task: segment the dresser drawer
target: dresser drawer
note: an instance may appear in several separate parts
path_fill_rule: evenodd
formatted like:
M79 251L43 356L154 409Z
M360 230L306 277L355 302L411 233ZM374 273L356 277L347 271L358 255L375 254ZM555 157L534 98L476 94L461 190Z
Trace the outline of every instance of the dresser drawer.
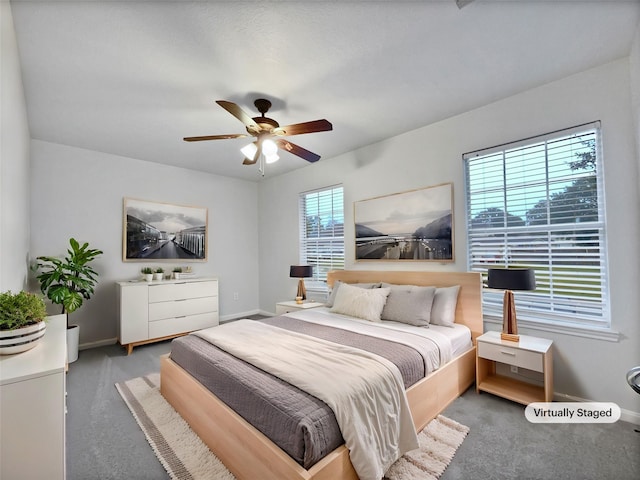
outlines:
M479 357L535 371L543 372L543 354L538 352L534 352L506 346L479 341L477 345Z
M149 285L149 303L162 302L194 298L218 296L218 285L217 281L204 281L200 282L184 282L167 284Z
M217 312L194 315L178 318L174 318L155 321L149 323L149 338L160 338L210 327L214 326L218 324L218 316Z
M191 299L159 302L149 304L149 322L165 319L204 313L217 312L217 297L209 297L195 298Z

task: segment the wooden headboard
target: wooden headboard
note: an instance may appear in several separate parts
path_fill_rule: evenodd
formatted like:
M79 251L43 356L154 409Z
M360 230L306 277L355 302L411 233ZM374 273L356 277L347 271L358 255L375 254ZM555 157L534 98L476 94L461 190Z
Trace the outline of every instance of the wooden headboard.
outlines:
M378 271L356 270L335 270L327 273L327 283L331 288L336 279L346 283L368 283L383 282L395 284L442 287L461 285L456 310L456 323L464 324L471 330L474 343L477 336L481 335L484 331L482 311L482 287L481 274L477 272L444 272L422 271Z

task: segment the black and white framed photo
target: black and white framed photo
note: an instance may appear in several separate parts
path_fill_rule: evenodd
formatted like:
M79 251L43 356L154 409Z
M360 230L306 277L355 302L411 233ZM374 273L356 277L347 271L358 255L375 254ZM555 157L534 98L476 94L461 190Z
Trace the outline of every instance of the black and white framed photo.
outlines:
M355 236L355 260L396 260L452 262L454 258L453 225L453 183L438 185L354 202Z
M123 228L123 261L175 260L180 261L207 261L208 217L208 208L169 204L130 198L124 198Z

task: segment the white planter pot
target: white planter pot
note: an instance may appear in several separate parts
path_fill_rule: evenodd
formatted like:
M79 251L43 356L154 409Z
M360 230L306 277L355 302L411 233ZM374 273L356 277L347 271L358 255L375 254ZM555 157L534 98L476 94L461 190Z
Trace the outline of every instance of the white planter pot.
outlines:
M67 341L67 359L68 363L75 362L78 358L79 336L79 325L71 325L66 329Z
M163 280L163 273L155 273L153 274L153 278L155 281L159 281Z
M0 331L0 355L8 355L23 352L35 347L44 335L47 324L43 321L36 324L21 328L12 330L6 330Z
M153 280L153 274L144 274L144 277L147 282L152 282Z

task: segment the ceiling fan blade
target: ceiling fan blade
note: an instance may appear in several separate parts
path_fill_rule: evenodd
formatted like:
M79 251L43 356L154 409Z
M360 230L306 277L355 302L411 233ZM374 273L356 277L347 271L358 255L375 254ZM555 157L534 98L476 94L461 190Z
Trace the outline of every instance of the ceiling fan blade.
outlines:
M249 160L249 159L245 157L242 163L244 165L252 165L256 163L257 159L253 160Z
M260 128L256 122L236 104L232 102L222 100L218 100L215 102L242 122L250 131L260 132Z
M260 157L260 156L262 153L262 143L261 139L256 143L258 143L256 153L255 151L254 157L252 162L255 163L257 162Z
M332 130L332 124L325 119L312 121L275 128L272 133L276 135L283 136L295 135L327 131Z
M240 138L247 137L247 134L228 134L226 135L218 135L202 136L188 137L184 137L183 140L188 142L201 141L211 140L228 139Z
M315 162L322 158L318 155L297 145L292 143L284 139L280 139L275 142L279 147L286 151L302 158L310 162Z

